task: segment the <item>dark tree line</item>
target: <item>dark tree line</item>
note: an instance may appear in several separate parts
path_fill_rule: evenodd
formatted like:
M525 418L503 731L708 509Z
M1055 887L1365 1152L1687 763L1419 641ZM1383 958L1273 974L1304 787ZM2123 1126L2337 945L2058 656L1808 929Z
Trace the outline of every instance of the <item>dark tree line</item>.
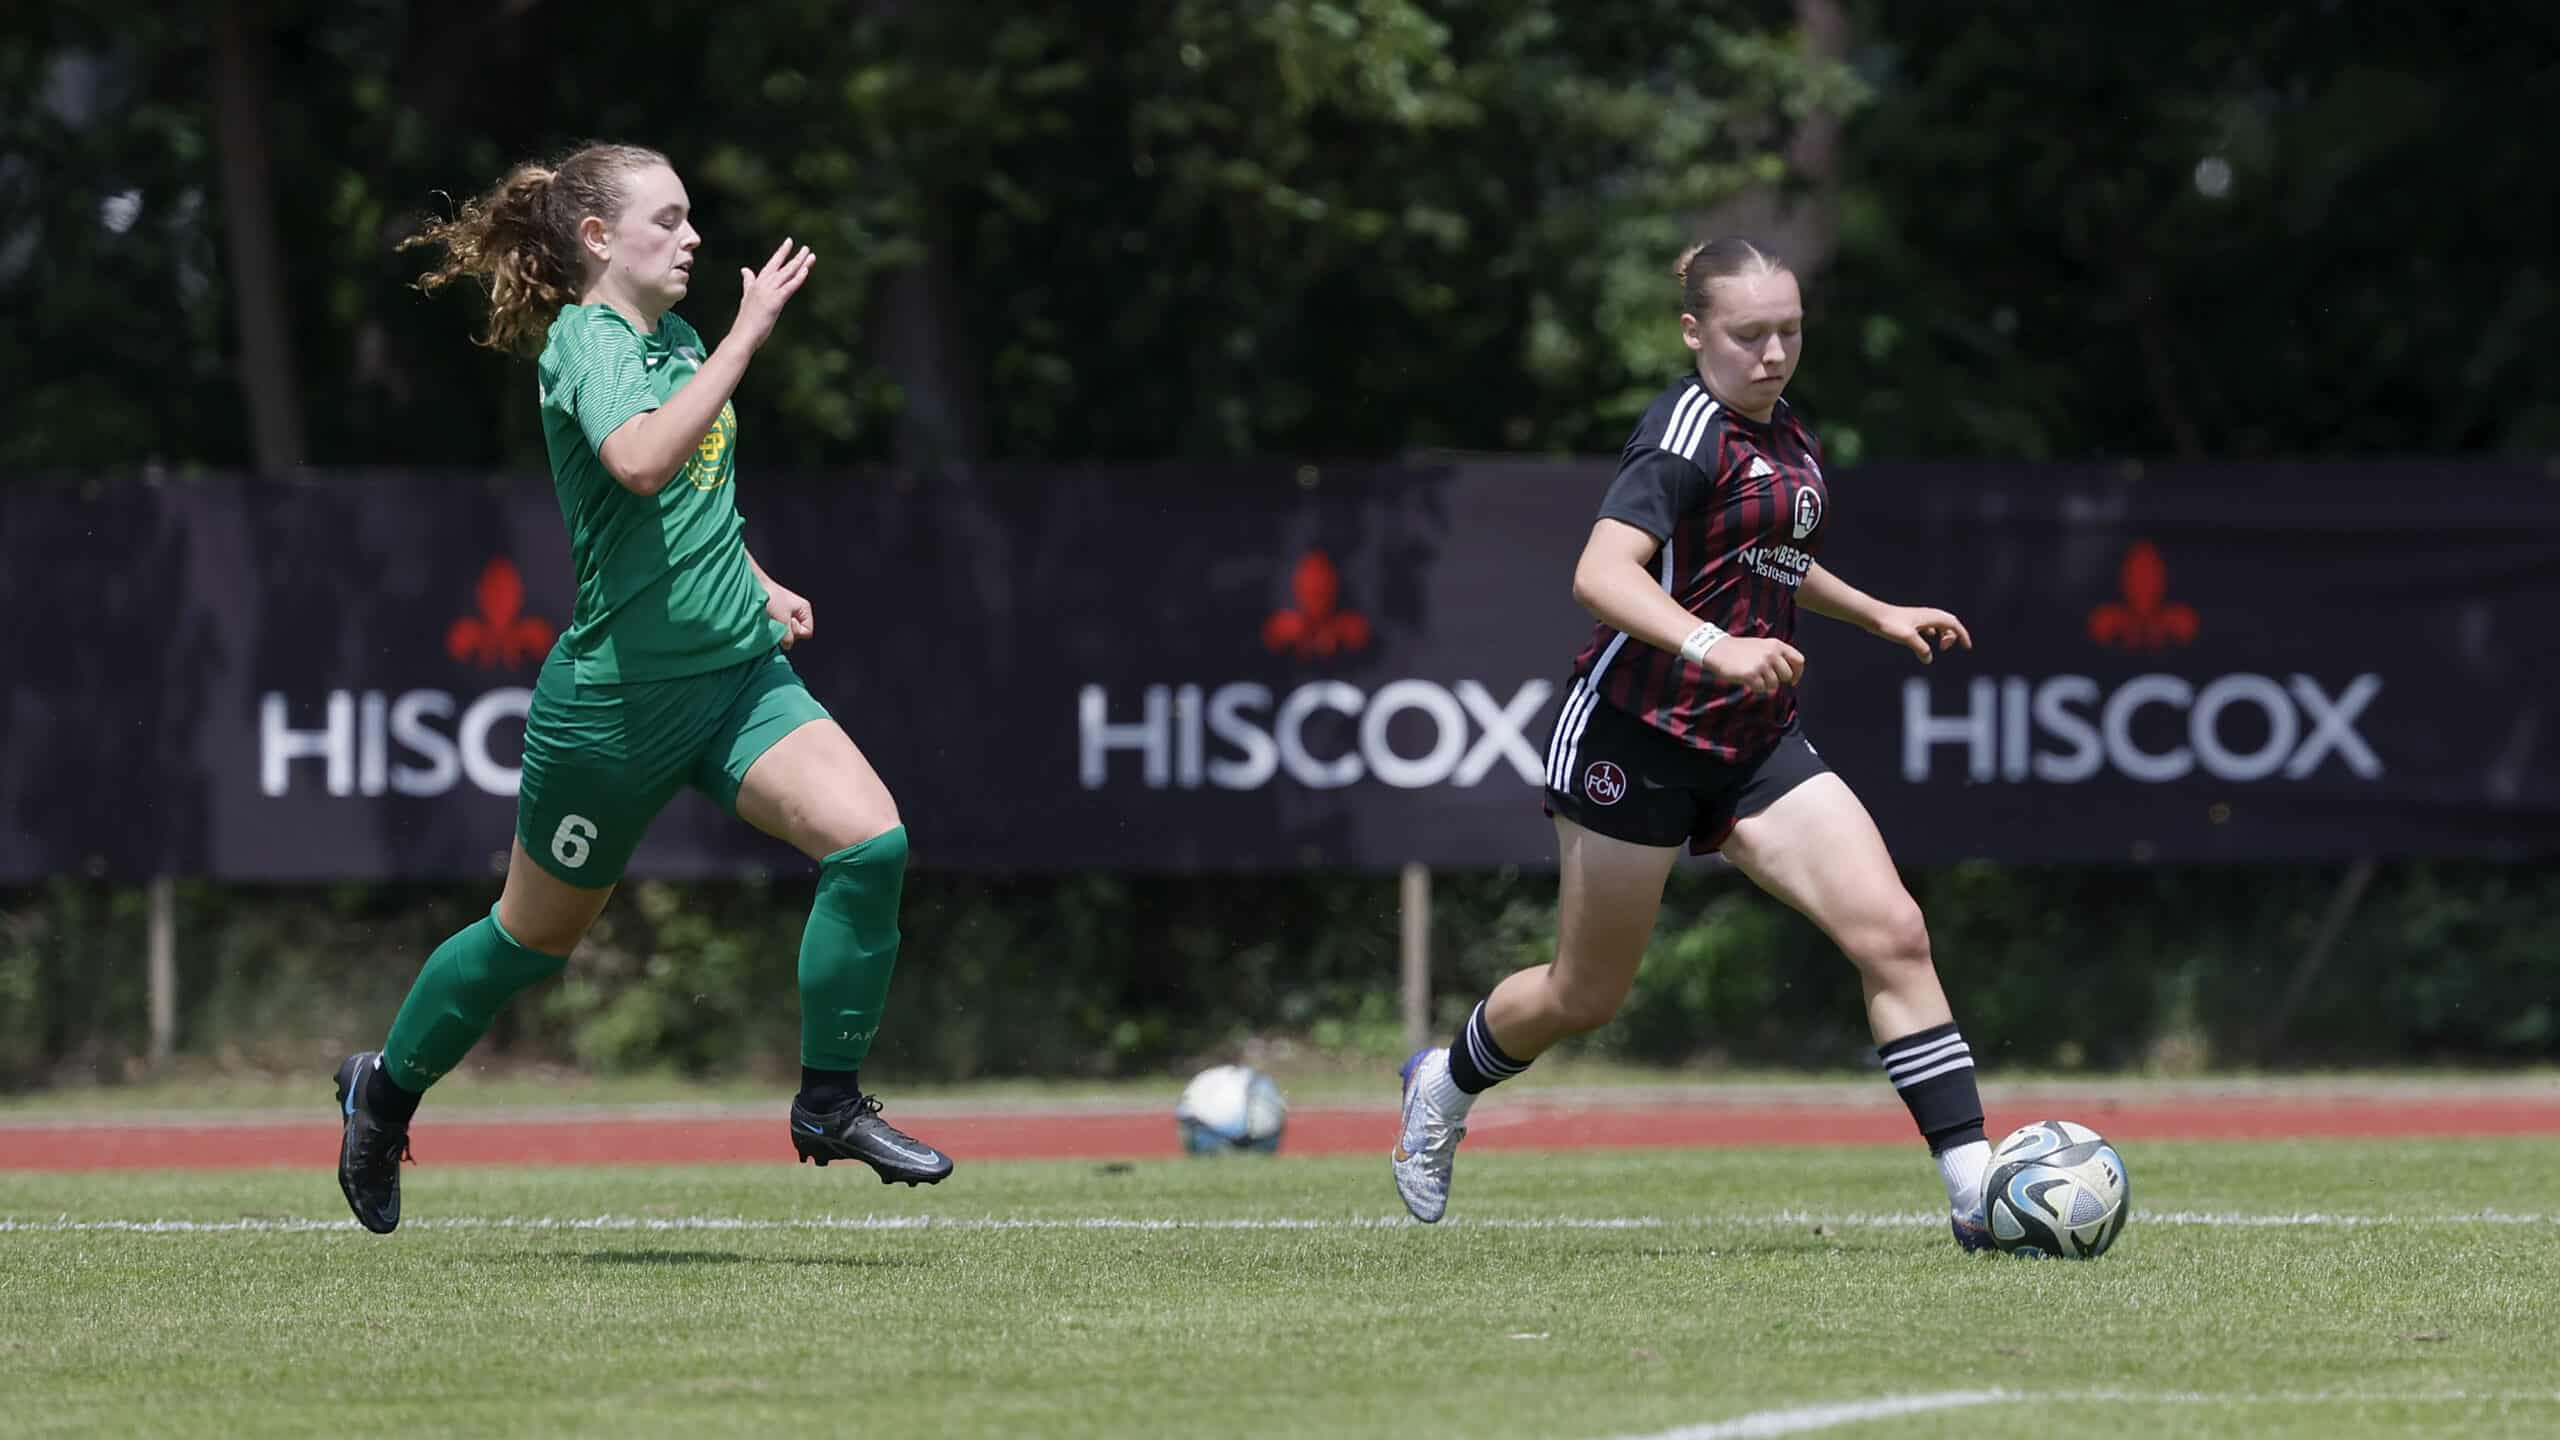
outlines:
M2365 6L1938 7L1830 0L1700 6L1692 0L1194 0L969 7L815 0L747 8L594 0L230 0L197 10L111 0L17 20L0 44L0 289L18 343L0 349L0 383L27 466L538 464L527 374L465 344L472 307L405 289L418 263L391 250L420 214L530 156L591 136L641 139L678 158L710 242L691 316L716 336L734 303L735 265L790 232L821 250L825 268L757 369L751 456L761 464L1374 455L1424 448L1607 451L1678 353L1667 261L1691 233L1734 226L1775 237L1808 271L1817 328L1798 392L1844 456L2300 455L2549 450L2560 433L2549 180L2538 137L2560 100L2547 17L2443 12L2421 26Z

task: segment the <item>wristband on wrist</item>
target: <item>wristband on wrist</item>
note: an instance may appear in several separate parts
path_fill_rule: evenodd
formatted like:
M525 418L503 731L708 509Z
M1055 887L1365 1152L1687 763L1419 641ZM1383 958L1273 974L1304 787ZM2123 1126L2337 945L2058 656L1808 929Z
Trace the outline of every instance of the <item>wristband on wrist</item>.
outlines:
M1728 635L1725 630L1711 622L1701 622L1682 642L1679 652L1683 659L1693 664L1701 664L1709 650Z

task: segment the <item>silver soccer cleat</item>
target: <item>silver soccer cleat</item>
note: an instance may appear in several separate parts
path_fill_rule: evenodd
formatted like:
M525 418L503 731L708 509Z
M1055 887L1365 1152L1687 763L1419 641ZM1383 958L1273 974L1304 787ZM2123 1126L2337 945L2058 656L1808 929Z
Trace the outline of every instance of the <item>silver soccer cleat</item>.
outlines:
M1410 1214L1423 1223L1437 1223L1446 1211L1456 1148L1467 1132L1461 1116L1450 1115L1434 1102L1425 1080L1447 1075L1447 1049L1433 1048L1415 1052L1402 1067L1403 1099L1399 1137L1391 1156L1395 1186Z

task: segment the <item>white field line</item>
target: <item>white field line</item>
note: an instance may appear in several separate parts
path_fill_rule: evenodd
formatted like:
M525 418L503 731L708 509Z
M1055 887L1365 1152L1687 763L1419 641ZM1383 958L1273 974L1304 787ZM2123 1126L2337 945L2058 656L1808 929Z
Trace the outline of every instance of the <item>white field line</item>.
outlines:
M1640 1437L1621 1437L1625 1440L1741 1440L1745 1437L1768 1437L1800 1434L1931 1411L1999 1403L2024 1398L2017 1392L1994 1389L1902 1395L1759 1411L1724 1421L1685 1426Z
M874 1215L771 1218L705 1215L649 1216L604 1214L592 1216L530 1215L419 1217L405 1221L403 1229L460 1231L719 1232L1095 1231L1100 1232L1338 1232L1421 1229L1401 1216L1216 1218L1096 1216L1046 1217ZM1946 1223L1943 1212L1829 1213L1783 1211L1744 1216L1451 1218L1441 1230L1566 1231L1941 1227ZM2434 1215L2137 1211L2134 1217L2140 1224L2234 1228L2352 1228L2402 1226L2560 1226L2560 1214L2488 1211ZM0 1234L67 1233L204 1234L353 1232L352 1219L244 1217L230 1220L21 1218L0 1216Z
M2560 1391L2355 1391L2215 1392L2100 1389L2060 1391L2033 1391L1996 1388L1987 1390L1933 1392L1794 1406L1752 1412L1727 1420L1690 1425L1617 1440L1732 1440L1811 1433L1931 1411L2002 1403L2035 1402L2116 1403L2207 1406L2278 1405L2289 1407L2374 1403L2433 1404L2466 1402L2560 1404Z
M2225 1405L2418 1404L2474 1402L2560 1404L2560 1391L2481 1391L2456 1388L2440 1390L2359 1390L2202 1392L2198 1391L2149 1391L2097 1388L2074 1390L2016 1392L2015 1397L2022 1400L2103 1403L2108 1402L2165 1405Z
M713 1216L600 1216L517 1216L421 1218L404 1221L401 1229L523 1231L626 1232L716 1231L720 1232L1114 1231L1137 1232L1202 1231L1311 1232L1416 1228L1410 1220L1378 1217L1205 1219L1193 1218L1072 1217L821 1216L780 1219ZM76 1220L28 1221L0 1218L0 1234L73 1232L168 1233L304 1233L355 1231L352 1219L253 1218L225 1221L153 1220ZM1651 1218L1569 1218L1473 1221L1473 1229L1635 1230L1664 1228L1665 1222Z

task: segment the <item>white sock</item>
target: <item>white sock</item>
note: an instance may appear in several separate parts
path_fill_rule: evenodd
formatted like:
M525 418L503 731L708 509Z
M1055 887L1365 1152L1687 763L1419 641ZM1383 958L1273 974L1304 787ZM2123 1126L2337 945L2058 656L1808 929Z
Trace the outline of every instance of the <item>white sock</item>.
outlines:
M1441 1113L1453 1119L1464 1118L1476 1098L1456 1085L1450 1071L1447 1050L1435 1049L1426 1056L1416 1070L1415 1083L1423 1088L1423 1094Z
M1988 1141L1975 1141L1951 1147L1935 1155L1948 1193L1951 1211L1969 1216L1981 1207L1982 1187L1990 1150Z

